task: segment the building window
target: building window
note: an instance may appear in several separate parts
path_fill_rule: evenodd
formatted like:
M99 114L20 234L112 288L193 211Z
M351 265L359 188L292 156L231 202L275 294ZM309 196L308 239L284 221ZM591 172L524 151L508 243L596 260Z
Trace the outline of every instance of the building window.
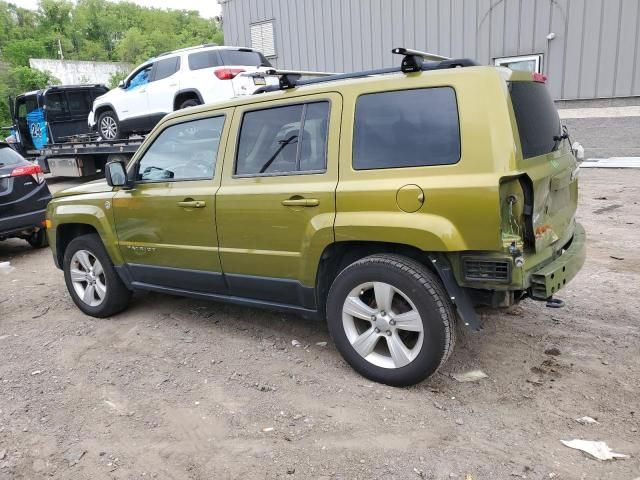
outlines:
M273 20L264 22L256 23L250 25L251 46L255 50L257 50L263 53L265 57L276 57L275 44L274 29Z
M543 63L542 60L543 54L535 54L535 55L500 57L495 59L495 66L503 66L515 70L522 70L534 73L542 73L542 67Z

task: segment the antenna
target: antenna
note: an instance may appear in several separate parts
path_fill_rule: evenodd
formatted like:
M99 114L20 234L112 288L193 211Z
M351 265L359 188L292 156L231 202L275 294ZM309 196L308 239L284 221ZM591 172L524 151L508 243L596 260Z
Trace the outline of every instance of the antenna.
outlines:
M439 61L450 60L452 58L402 47L392 48L392 53L395 54L404 55L401 65L401 72L406 73L421 71L422 69L422 65L424 61Z

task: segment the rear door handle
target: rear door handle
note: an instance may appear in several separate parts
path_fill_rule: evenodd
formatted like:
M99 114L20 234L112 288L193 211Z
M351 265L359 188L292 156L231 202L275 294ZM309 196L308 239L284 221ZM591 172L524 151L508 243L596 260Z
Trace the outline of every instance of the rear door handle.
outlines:
M205 201L180 201L179 203L178 201L178 206L185 208L204 208L206 205Z
M319 205L319 200L312 198L306 199L308 198L291 198L282 201L282 205L287 206L292 206L313 207Z

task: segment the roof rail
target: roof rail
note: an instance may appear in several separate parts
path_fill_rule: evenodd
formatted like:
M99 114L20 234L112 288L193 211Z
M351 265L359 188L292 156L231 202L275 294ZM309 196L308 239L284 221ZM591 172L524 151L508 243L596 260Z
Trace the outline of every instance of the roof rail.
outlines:
M156 58L172 54L178 53L195 49L203 48L216 47L221 46L214 43L208 43L210 44L205 44L188 47L183 48L161 53L153 58ZM243 47L239 47L238 50L244 50L253 51L252 49L248 49ZM228 49L233 49L232 47Z
M405 55L399 67L391 67L348 73L307 72L301 71L271 69L261 72L255 72L244 74L250 76L278 75L280 79L279 86L271 85L262 87L256 90L254 94L293 88L306 85L346 79L350 79L401 72L405 73L463 67L476 66L480 64L468 58L455 59L425 52L400 47L393 49L391 53ZM300 80L300 76L314 76L319 78Z

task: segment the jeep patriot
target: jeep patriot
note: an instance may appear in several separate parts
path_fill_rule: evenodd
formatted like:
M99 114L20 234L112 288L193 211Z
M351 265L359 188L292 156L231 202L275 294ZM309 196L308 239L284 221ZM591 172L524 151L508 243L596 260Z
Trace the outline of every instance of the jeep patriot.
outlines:
M262 88L262 93L168 114L155 128L127 165L113 161L106 166L106 178L57 193L47 208L47 232L56 265L62 269L71 298L84 313L97 317L111 316L126 308L133 290L146 290L286 311L325 320L337 348L351 367L369 379L395 386L412 385L432 375L447 359L455 346L456 322L477 330L476 306L506 307L526 298L548 301L576 275L585 260L585 231L576 221L578 166L542 75L454 60L433 61L428 55L404 50L403 67L301 80L299 75L279 72L280 86Z

